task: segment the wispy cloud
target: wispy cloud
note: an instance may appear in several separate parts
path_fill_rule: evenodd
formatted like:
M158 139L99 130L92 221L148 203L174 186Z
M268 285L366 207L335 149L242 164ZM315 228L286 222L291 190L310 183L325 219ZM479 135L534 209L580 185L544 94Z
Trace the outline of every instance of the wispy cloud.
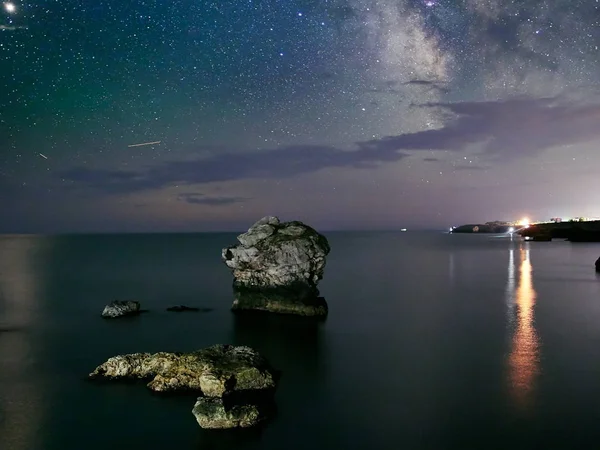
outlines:
M458 165L453 167L453 170L458 171L481 171L490 170L490 168L488 167L477 165Z
M89 187L106 193L128 193L171 186L175 184L190 185L246 179L267 178L287 178L302 174L310 173L324 169L345 167L354 168L373 168L383 163L399 161L409 155L393 150L375 150L364 148L353 151L347 151L329 146L289 146L253 153L245 152L222 153L208 158L191 161L169 161L138 172L114 170L100 170L83 167L76 167L60 173L61 178L77 182L77 187Z
M211 196L207 196L202 193L183 193L178 195L177 199L180 201L183 201L190 204L202 205L215 206L222 206L245 202L251 199L248 198L240 197L233 197L221 196L217 197Z
M443 127L382 138L360 143L363 148L381 152L416 150L438 150L459 151L475 144L480 144L485 154L494 159L504 160L535 155L549 148L592 141L600 138L600 102L574 102L559 97L537 98L520 97L506 100L475 102L443 103L431 103L423 106L440 109L452 115Z
M23 26L5 25L0 25L0 30L13 31L13 30L28 29L28 27L27 26Z
M282 179L331 168L376 168L382 164L397 162L407 157L411 151L440 150L459 152L477 144L488 161L507 161L515 158L534 156L549 148L591 141L600 138L600 103L589 99L584 102L555 97L541 98L520 97L507 100L451 103L431 103L424 106L441 110L449 116L441 128L408 133L357 143L357 150L349 151L330 146L306 145L287 146L258 152L236 151L228 153L222 151L209 157L192 161L169 161L138 171L104 170L76 167L61 173L61 177L75 182L76 187L89 187L105 193L129 193L178 185L188 185L248 179ZM185 200L191 203L208 204L222 204L231 200L224 198L214 200L195 196ZM469 166L455 170L486 170ZM424 158L432 163L436 158Z

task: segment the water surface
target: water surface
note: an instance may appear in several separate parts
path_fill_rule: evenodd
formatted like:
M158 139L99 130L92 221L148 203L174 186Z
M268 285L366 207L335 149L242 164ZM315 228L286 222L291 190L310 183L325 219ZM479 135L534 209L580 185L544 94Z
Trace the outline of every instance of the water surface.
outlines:
M122 448L135 449L332 449L436 449L593 448L599 443L600 401L600 282L594 271L594 262L600 255L599 244L533 243L487 236L410 233L328 233L332 251L320 289L330 305L330 316L324 324L276 315L235 316L231 312L231 275L220 261L220 248L235 242L234 234L66 236L62 237L0 236L0 448L58 450ZM264 429L246 432L212 432L199 429L191 413L193 398L157 398L142 385L90 383L85 375L113 354L141 351L188 351L217 343L245 344L256 348L284 373L277 395L278 415ZM111 321L100 319L102 307L113 298L138 298L150 312L135 318ZM168 313L164 309L177 303L214 309L207 313Z

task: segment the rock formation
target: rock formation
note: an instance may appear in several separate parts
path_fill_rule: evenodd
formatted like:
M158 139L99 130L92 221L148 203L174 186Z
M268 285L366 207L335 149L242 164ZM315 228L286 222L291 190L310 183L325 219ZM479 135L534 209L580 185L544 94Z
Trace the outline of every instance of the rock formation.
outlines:
M238 236L239 245L227 247L222 252L222 259L232 271L234 278L234 310L257 310L314 316L322 316L327 314L327 304L320 295L316 285L323 276L327 256L330 250L327 239L312 228L298 221L281 223L277 217L264 217L253 225L247 232Z
M115 318L139 314L141 312L140 307L140 303L136 301L124 301L116 300L107 305L106 305L102 313L102 317L107 318Z
M190 353L137 353L112 357L98 367L88 376L93 379L100 378L116 379L123 378L152 379L147 385L151 390L158 392L197 391L203 395L197 399L193 413L202 428L228 428L252 426L267 418L273 402L273 397L278 381L278 372L270 366L267 360L254 350L245 346L216 345L211 347Z
M200 426L207 429L247 428L257 425L266 420L272 415L275 409L275 405L272 397L265 396L259 397L255 396L245 397L239 397L235 395L227 394L220 398L216 397L199 397L194 405L192 412Z

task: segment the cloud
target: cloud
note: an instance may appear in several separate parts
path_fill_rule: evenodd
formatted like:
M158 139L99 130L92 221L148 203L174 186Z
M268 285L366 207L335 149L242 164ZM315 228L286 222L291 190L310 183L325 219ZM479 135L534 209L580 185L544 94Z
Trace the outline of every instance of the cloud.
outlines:
M62 178L76 182L75 187L88 187L104 193L129 193L172 186L176 184L190 185L246 179L271 178L286 178L330 168L374 168L383 163L399 161L409 155L390 149L375 150L368 148L360 148L354 151L347 151L329 146L302 146L298 145L267 150L255 153L243 152L221 153L211 157L190 161L168 161L137 172L116 170L92 169L85 167L76 167L58 174Z
M137 171L106 170L78 167L62 172L60 177L74 182L73 187L88 187L104 193L129 193L180 185L202 184L247 179L283 179L331 168L375 168L385 163L397 162L407 157L410 151L435 150L460 152L474 145L479 146L484 157L491 161L507 161L517 158L534 156L550 148L592 141L600 138L600 101L584 101L556 97L538 98L520 97L507 100L447 103L430 103L424 106L441 110L448 117L442 127L357 143L358 150L348 151L331 146L307 145L296 145L256 152L222 152L207 158L190 161L169 161ZM214 199L191 196L184 200L191 203L206 204L222 204L238 199L225 197ZM431 162L435 158L423 158Z
M536 98L520 97L506 100L474 102L442 103L431 103L424 106L440 109L451 114L451 118L440 128L386 137L365 142L359 144L362 148L385 153L403 150L439 150L458 151L467 149L470 145L481 144L484 153L492 159L505 160L536 155L549 148L587 142L600 138L600 102L577 102L558 97Z
M220 206L229 205L238 203L242 203L250 199L249 198L239 197L227 197L223 196L217 197L206 197L205 194L199 193L183 193L178 195L177 200L186 202L186 203L199 205Z
M0 25L0 30L12 31L22 29L28 29L28 27L26 26L22 26L4 25Z
M490 170L490 168L488 167L476 165L458 165L453 167L454 172L455 171L481 171Z
M431 91L431 90L439 92L441 94L448 94L451 90L444 86L446 83L442 81L424 80L417 79L413 79L403 83L402 84L406 86L418 86L426 88L425 92Z

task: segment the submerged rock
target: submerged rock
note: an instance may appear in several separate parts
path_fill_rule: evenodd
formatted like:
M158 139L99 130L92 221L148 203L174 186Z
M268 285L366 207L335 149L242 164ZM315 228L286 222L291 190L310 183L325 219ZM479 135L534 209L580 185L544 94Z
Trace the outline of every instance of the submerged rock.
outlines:
M299 221L281 223L277 217L267 216L258 221L245 233L238 236L239 245L227 247L222 252L222 260L232 271L234 278L235 301L232 309L251 309L274 312L308 315L324 315L328 312L325 300L319 296L317 285L322 278L330 249L327 239L315 230Z
M271 412L274 408L271 404L270 399L266 398L264 402L251 402L247 403L228 400L228 397L221 398L199 397L193 407L192 412L201 428L211 429L247 428L255 426L269 418Z
M316 290L276 288L256 290L234 287L234 301L232 306L232 310L237 311L251 310L272 312L282 314L293 314L303 316L320 317L328 315L328 306L324 298L319 296Z
M169 307L165 310L172 312L195 312L200 311L200 308L195 307L191 307L183 305L179 305L175 306Z
M596 272L599 272L600 274L600 258L598 258L595 263Z
M112 379L127 378L152 379L147 385L151 390L159 392L169 392L185 390L196 390L208 397L220 397L229 392L253 390L275 390L277 383L277 373L259 353L246 346L217 345L194 352L188 353L136 353L112 357L93 371L89 376L93 378L103 377Z
M126 301L116 300L107 305L106 305L102 313L102 317L107 318L116 318L125 316L136 315L141 312L140 307L140 303L137 301L132 301L128 300Z

